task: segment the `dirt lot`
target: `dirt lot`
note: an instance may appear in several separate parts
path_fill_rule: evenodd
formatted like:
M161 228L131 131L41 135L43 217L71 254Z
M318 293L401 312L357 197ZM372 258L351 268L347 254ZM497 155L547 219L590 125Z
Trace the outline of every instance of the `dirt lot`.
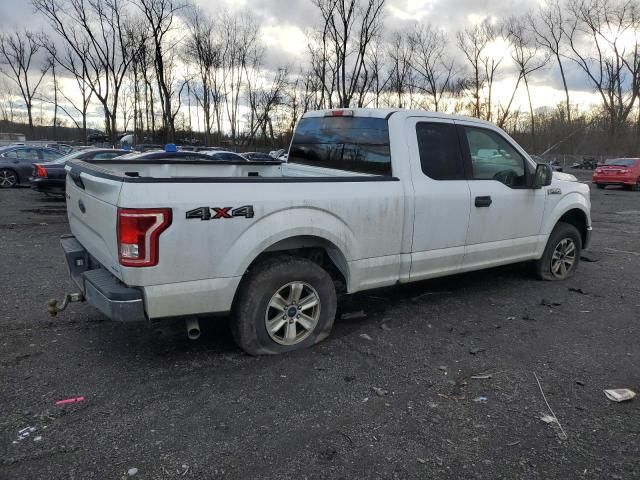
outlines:
M343 298L340 313L364 311L365 317L338 321L330 339L312 349L278 357L250 358L234 347L226 319L212 319L199 342L188 342L182 324L126 325L112 323L89 306L75 305L55 320L45 313L45 300L72 291L57 238L68 231L63 204L24 188L0 192L0 406L0 479L88 479L129 478L129 470L141 479L169 478L332 478L478 478L493 479L640 478L640 399L615 405L604 397L603 388L628 387L640 391L640 193L614 189L592 190L594 233L592 246L574 278L562 284L535 281L521 265ZM566 440L557 425L539 419L549 413L533 372L566 434ZM85 402L61 408L53 402L81 394ZM37 429L23 440L17 442L19 430L31 426Z

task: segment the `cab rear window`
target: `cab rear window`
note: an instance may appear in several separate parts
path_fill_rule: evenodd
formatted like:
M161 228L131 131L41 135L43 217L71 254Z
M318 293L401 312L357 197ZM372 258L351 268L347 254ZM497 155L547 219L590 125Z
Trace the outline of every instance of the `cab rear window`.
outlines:
M348 171L358 173L391 176L391 168L388 123L386 119L380 118L358 117L317 117L303 118L299 123L294 135L287 162Z

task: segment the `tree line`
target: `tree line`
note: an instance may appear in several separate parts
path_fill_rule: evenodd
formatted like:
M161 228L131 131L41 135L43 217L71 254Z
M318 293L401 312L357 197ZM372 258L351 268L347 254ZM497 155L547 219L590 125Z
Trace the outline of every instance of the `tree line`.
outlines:
M0 34L0 69L8 87L0 91L0 117L7 121L18 110L15 99L20 97L29 129L34 130L34 105L45 103L53 107L53 129L66 118L86 140L93 107L100 106L106 133L115 144L118 131L133 131L140 140L172 142L184 137L198 137L206 144L283 145L301 114L314 108L379 107L421 109L468 115L494 122L512 134L532 152L564 151L637 152L640 142L640 12L638 0L546 0L529 11L498 19L489 17L450 33L424 20L395 31L389 27L384 0L311 0L320 21L306 33L306 55L301 65L267 66L258 18L248 10L211 15L186 0L30 0L49 25L46 34L22 29ZM533 98L542 78L558 78L564 100L542 107L540 98ZM595 105L579 105L572 83L595 93Z

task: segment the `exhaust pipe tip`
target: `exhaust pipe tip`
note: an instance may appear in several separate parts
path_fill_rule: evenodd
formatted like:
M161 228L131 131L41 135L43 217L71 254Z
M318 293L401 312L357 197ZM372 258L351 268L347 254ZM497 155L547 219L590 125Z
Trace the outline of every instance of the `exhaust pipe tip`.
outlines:
M185 323L187 332L187 335L190 340L196 340L200 337L201 333L198 318L192 319L187 319Z

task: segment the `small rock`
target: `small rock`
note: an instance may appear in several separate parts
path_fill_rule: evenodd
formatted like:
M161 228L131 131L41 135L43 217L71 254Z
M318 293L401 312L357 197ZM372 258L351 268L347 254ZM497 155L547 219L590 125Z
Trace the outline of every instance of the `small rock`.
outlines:
M385 323L384 323L380 325L380 328L383 330L388 331L392 330L391 327L390 327Z
M42 441L43 437L41 436L36 436L33 440L34 442L38 442Z
M372 387L372 390L380 397L388 395L388 390L378 387Z
M128 473L129 476L134 476L138 473L138 469L134 467L135 468L130 468L127 473Z
M363 334L358 335L362 338L369 341L372 341L373 339L372 337L365 333L361 333Z
M578 293L582 295L588 295L588 293L584 291L584 290L580 288L575 288L572 287L568 288L569 291L574 293Z
M356 378L356 376L345 376L344 379L345 382L351 382L355 380Z
M425 464L426 462L427 461L421 458L417 458L417 462L421 464Z
M442 371L447 371L448 367L447 369L447 366L439 366L438 369Z
M583 381L577 380L575 383L580 386L584 386L586 384Z
M511 316L507 317L507 320L514 320L517 318L514 316Z
M528 321L536 321L536 319L528 314L525 314L522 318L523 320Z
M473 355L475 355L477 354L485 351L485 349L480 347L473 347L469 349L469 353Z

